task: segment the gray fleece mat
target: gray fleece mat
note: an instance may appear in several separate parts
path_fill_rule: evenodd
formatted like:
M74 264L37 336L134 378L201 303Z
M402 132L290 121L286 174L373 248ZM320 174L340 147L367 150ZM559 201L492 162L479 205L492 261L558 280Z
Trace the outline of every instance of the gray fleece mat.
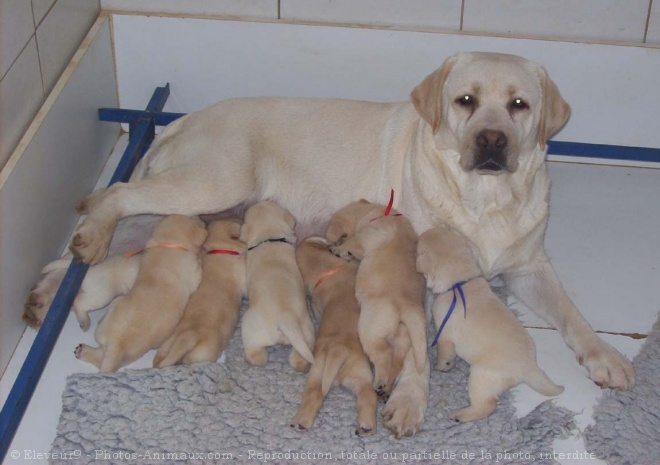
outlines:
M226 363L181 366L156 370L128 370L109 375L95 374L77 374L69 376L63 398L63 409L52 450L57 458L51 463L131 463L140 464L185 463L196 464L221 462L303 464L332 460L345 464L395 463L492 464L551 464L553 439L569 436L574 426L572 413L547 400L524 418L517 419L510 394L504 395L495 413L485 420L457 425L446 417L451 410L468 404L467 387L468 366L461 362L450 373L432 372L429 405L422 430L414 437L395 440L383 426L379 410L377 433L364 439L355 436L356 409L353 396L339 387L331 390L311 429L305 432L293 430L288 425L300 402L306 376L293 371L288 364L288 348L278 347L269 349L270 360L265 367L252 367L244 361L241 352L240 334L238 329L226 351Z
M655 323L640 352L633 361L636 378L636 385L631 391L625 392L614 391L606 392L595 408L594 413L595 423L585 430L585 442L588 450L596 454L598 458L604 459L609 465L657 465L660 461L660 316Z

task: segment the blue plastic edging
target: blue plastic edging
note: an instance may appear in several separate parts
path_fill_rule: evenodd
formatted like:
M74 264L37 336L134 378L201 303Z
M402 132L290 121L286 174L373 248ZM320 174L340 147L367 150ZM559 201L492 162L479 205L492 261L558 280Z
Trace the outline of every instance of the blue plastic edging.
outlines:
M89 266L72 261L61 284L14 383L0 414L0 463L4 460L19 425L67 318L72 304ZM155 127L157 123L153 115L161 112L169 95L169 83L164 87L158 87L150 100L145 112L140 112L140 117L136 119L127 118L125 122L129 122L133 131L129 136L129 143L111 179L109 186L117 182L126 182L140 158L144 155L155 135Z

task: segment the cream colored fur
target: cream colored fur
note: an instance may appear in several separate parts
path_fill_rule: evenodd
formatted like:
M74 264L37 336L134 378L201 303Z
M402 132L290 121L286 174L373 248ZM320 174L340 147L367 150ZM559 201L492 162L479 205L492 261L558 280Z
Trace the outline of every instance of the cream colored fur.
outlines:
M463 309L461 297L456 290L456 305L437 341L437 370L448 371L454 367L456 355L470 364L469 392L470 406L450 412L450 419L463 422L481 419L494 412L500 394L522 382L544 395L555 396L563 392L563 387L558 386L537 366L534 342L522 325L505 305L492 291L488 282L484 279L464 236L445 226L437 226L422 235L419 240L418 249L417 268L427 277L427 285L436 297L432 311L437 331L448 312L454 298L453 286L461 282L467 309Z
M81 202L80 213L88 214L72 239L71 250L86 263L98 263L104 258L118 218L139 214L210 213L269 198L279 203L298 219L300 229L321 234L334 211L362 197L373 202L385 202L392 187L398 195L395 207L409 218L418 234L443 221L462 232L473 244L479 265L487 278L500 275L515 295L560 332L595 382L601 385L629 390L635 383L631 365L622 355L598 337L565 293L542 245L547 221L550 182L545 165L546 143L567 121L570 109L542 66L519 57L493 53L460 53L450 58L412 91L411 101L386 104L328 99L254 98L227 100L178 120L164 130L140 163L132 180L95 193ZM405 365L384 412L387 422L399 435L412 434L421 426L428 399L428 377ZM502 170L495 172L475 168L476 135L482 130L495 130L507 135L509 142ZM470 109L457 102L471 94L477 103ZM520 97L529 108L511 111L511 105Z
M240 237L248 246L246 269L249 306L242 318L241 330L245 358L251 365L264 365L268 359L266 347L278 344L292 344L289 362L296 371L306 371L314 360L312 352L315 338L314 328L307 309L307 302L303 281L295 259L295 246L296 238L294 233L295 219L289 212L270 201L263 201L247 209ZM288 242L269 242L270 239L283 239Z
M389 216L383 216L386 206L367 202L363 199L345 206L332 216L327 233L329 240L345 238L341 245L333 246L330 250L337 256L346 259L356 259L360 261L357 275L356 295L361 307L358 328L360 339L366 353L374 366L374 388L381 397L388 398L394 383L399 375L410 341L417 371L421 374L427 361L426 336L426 321L423 306L424 284L422 276L415 271L417 236L410 222L403 216L397 216L397 210L392 210Z
M301 242L296 249L296 258L307 289L311 295L315 313L323 314L314 349L314 360L307 378L301 404L290 424L294 428L306 430L311 427L326 395L333 385L340 385L348 389L356 396L358 419L355 435L362 436L373 434L376 430L376 419L377 397L372 387L372 376L369 360L362 348L358 334L358 321L360 310L355 294L355 285L357 266L356 262L347 262L330 254L329 243L322 237L311 237Z
M197 254L207 235L203 222L199 218L174 215L165 218L158 224L144 252L134 285L126 295L116 300L96 328L95 337L100 347L94 348L82 343L74 351L77 358L97 366L102 373L113 372L143 356L147 351L158 348L172 333L180 319L189 297L196 289L201 279L201 269ZM170 245L181 246L188 250L166 247Z
M179 363L188 364L204 362L215 362L226 346L233 334L238 322L242 296L246 295L245 284L245 258L246 244L239 240L241 221L234 219L214 221L207 226L208 236L202 248L202 278L198 288L191 296L180 320L174 332L157 351L153 363L155 367L163 367ZM240 255L208 253L216 250L235 251Z

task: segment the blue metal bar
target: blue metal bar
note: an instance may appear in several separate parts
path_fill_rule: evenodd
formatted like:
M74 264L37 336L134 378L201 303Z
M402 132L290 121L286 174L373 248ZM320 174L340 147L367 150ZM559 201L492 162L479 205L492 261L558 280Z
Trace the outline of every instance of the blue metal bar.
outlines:
M41 326L0 414L0 463L4 459L56 342L69 314L70 308L78 292L88 268L88 265L72 262ZM146 150L154 137L155 122L153 116L130 124L135 132L129 138L129 143L109 184L128 181L135 166ZM149 103L146 113L161 111L169 94L169 85L156 89Z
M124 123L130 123L135 121L139 121L143 119L153 118L156 125L160 126L164 126L185 115L184 113L153 112L149 112L137 110L128 110L108 108L99 108L99 120L106 121Z
M555 155L566 155L590 158L597 158L615 160L625 160L651 162L660 162L660 149L656 148L634 147L570 142L552 141L548 141L548 153Z

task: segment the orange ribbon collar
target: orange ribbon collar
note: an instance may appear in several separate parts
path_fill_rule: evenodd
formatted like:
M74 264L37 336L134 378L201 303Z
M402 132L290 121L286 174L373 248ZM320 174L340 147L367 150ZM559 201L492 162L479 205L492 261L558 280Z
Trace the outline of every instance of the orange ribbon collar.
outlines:
M313 289L316 289L323 281L332 276L338 272L346 266L346 264L342 264L344 265L339 265L331 269L319 277L319 278L316 282Z

